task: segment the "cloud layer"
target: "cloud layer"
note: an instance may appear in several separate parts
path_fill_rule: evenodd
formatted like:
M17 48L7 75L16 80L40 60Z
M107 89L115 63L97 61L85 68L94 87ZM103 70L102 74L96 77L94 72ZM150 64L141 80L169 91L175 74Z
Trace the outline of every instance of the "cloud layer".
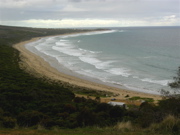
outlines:
M180 19L180 0L119 0L0 0L0 24L7 25L29 26L32 27L108 27L115 26L113 27L134 26L172 26L179 25Z

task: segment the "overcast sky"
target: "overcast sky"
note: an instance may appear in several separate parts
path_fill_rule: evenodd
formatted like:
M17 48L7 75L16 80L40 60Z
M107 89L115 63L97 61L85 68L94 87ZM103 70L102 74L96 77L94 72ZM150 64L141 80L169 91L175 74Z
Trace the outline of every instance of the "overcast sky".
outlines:
M0 24L3 25L21 26L36 27L54 28L69 27L116 27L139 26L180 26L180 0L0 0Z

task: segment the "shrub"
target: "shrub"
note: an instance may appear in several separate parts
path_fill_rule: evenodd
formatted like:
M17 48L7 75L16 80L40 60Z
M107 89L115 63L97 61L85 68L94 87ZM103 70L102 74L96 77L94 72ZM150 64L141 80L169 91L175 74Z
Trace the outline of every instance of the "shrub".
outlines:
M16 119L15 119L11 117L3 117L3 122L2 123L5 128L14 128L16 124Z
M117 106L115 106L111 108L109 113L111 117L118 118L122 118L124 115L124 111L121 107Z
M134 129L133 128L132 123L129 121L125 122L119 122L113 127L116 129L125 131L130 130Z
M77 121L79 126L91 126L95 124L96 122L96 115L88 108L86 107L82 109L77 117Z
M18 117L17 121L20 127L21 126L30 127L36 125L40 123L45 119L46 119L46 117L43 113L36 111L27 111L20 113Z
M171 98L164 100L159 101L159 107L162 111L163 112L166 114L170 114L176 116L178 116L180 113L180 97L174 98L176 97L171 97Z
M155 132L165 133L178 134L176 135L180 134L180 119L177 118L171 115L167 115L169 116L165 117L163 121L159 123L153 124L150 126L150 130L154 131Z

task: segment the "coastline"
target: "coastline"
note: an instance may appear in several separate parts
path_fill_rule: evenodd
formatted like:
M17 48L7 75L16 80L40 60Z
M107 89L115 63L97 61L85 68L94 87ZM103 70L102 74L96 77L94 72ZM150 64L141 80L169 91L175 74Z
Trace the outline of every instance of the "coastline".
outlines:
M147 93L143 93L129 90L128 89L124 89L113 87L106 85L98 83L87 81L89 80L82 79L72 76L66 74L62 72L60 72L54 68L47 62L44 59L37 55L31 52L25 48L25 44L36 41L40 39L40 37L38 37L30 40L18 43L13 46L16 49L20 52L21 63L21 67L30 73L35 74L38 76L43 76L49 78L53 80L57 80L62 82L63 83L68 83L71 85L80 87L84 87L89 89L105 91L114 93L116 95L116 99L126 99L125 96L128 95L130 96L128 97L140 96L138 97L154 98L154 100L160 100L161 98L161 96L159 95L155 95ZM56 35L54 36L59 36L57 35Z

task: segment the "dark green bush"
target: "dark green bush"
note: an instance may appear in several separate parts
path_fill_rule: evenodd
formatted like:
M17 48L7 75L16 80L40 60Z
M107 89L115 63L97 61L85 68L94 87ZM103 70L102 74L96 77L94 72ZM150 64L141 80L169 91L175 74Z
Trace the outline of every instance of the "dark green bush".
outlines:
M20 113L17 119L17 122L19 126L30 127L41 123L41 121L42 123L44 119L47 119L47 116L40 112L36 111L27 111Z
M4 117L3 118L3 123L2 121L3 127L8 128L14 128L16 124L16 119L11 117L6 117L8 116Z

